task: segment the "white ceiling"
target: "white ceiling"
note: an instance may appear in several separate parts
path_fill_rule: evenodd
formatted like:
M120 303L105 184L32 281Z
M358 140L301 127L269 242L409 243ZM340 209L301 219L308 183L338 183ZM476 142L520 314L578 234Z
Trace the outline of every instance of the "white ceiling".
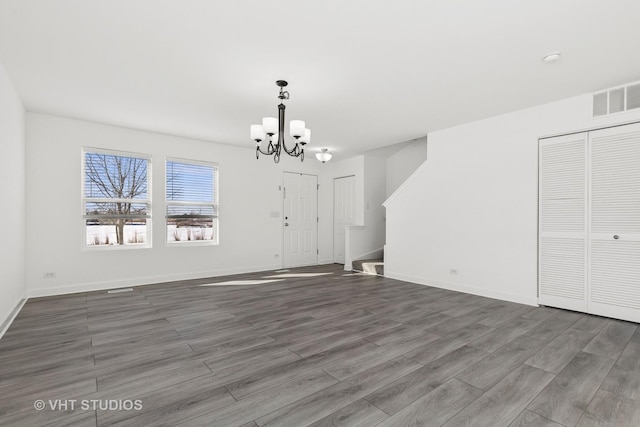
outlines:
M640 79L640 1L634 0L243 0L0 0L0 58L28 110L237 145L254 147L249 138L249 125L267 115L276 116L276 79L288 79L291 99L287 104L287 119L302 118L312 130L312 150L327 146L340 157L419 137L435 130ZM545 66L540 57L557 49L564 54L559 62Z

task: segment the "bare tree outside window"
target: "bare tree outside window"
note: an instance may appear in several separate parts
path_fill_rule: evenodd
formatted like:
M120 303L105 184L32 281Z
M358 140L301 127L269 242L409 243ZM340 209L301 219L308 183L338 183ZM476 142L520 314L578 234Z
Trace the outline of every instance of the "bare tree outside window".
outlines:
M145 243L145 237L136 231L132 236L125 236L125 225L145 225L148 217L148 159L136 157L86 152L85 157L85 211L86 225L111 225L115 227L116 245L122 245L132 243ZM95 242L99 244L112 244L108 237L103 241Z

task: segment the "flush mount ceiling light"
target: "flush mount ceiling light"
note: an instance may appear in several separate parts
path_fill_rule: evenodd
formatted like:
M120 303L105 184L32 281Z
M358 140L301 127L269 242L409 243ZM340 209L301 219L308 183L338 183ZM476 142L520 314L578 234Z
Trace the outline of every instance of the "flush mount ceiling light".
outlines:
M325 163L331 159L332 158L332 154L328 152L328 148L322 148L320 152L315 155L317 159L318 160L323 163Z
M561 53L559 52L553 52L546 55L542 58L542 61L545 63L550 63L557 62L561 57Z
M262 125L251 125L250 130L251 137L256 143L256 158L259 158L260 153L267 155L273 155L275 164L279 162L282 149L289 155L293 157L300 157L302 162L304 159L304 146L310 142L310 130L305 127L305 122L301 120L291 120L289 127L289 133L296 141L295 145L290 149L286 146L284 138L285 129L285 106L281 101L278 106L278 118L270 117L264 117L262 121ZM278 98L282 101L289 99L289 92L282 89L289 84L283 80L277 80L276 85L280 87ZM268 141L266 149L262 150L261 143L264 140Z

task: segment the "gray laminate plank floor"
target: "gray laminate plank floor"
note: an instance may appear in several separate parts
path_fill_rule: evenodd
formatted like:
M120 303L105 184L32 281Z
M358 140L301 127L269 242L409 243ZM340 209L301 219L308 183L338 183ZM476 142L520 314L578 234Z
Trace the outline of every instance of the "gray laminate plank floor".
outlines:
M28 300L0 343L0 425L16 426L199 425L244 426L454 426L571 426L608 425L620 427L640 425L640 330L637 324L551 308L529 306L374 276L345 273L338 264L291 269L288 273L324 273L316 276L284 277L272 271L134 287L132 292L115 294L99 291ZM269 276L278 281L238 286L203 286L235 280L259 280ZM35 400L44 400L44 410L34 409ZM129 408L122 402L137 402L140 407Z

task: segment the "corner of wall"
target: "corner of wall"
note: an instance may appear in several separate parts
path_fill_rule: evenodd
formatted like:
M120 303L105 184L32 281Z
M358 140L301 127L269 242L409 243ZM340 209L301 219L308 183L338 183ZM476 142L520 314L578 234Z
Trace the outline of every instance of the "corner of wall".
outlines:
M0 256L6 265L0 271L0 296L0 330L3 334L17 314L26 297L26 222L25 218L26 208L26 112L18 93L4 67L0 63L0 142L0 190L0 198L5 206L11 206L11 209L4 209L0 211L0 222L13 225L3 231L4 240L0 252Z

